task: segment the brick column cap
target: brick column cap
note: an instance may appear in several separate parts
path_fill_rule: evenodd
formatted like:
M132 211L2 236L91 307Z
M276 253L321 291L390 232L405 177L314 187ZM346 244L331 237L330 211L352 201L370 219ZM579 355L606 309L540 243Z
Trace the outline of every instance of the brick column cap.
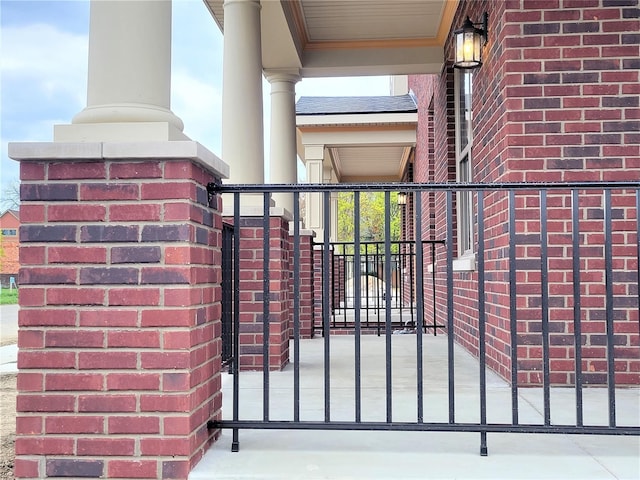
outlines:
M247 205L240 205L240 217L263 217L264 211L263 206ZM292 214L287 210L281 207L277 207L271 206L269 210L269 217L280 217L287 221L292 221ZM234 217L233 206L224 205L222 216L225 218L230 218Z
M8 144L8 157L18 161L65 160L69 161L80 160L109 160L113 161L122 160L138 160L147 159L170 160L191 160L199 164L215 176L222 178L229 178L229 166L211 151L196 141L154 141L150 142L12 142Z
M302 228L299 231L299 235L302 236L309 236L313 238L316 236L316 232L310 229L306 229ZM289 234L293 237L294 231L293 226L290 226Z

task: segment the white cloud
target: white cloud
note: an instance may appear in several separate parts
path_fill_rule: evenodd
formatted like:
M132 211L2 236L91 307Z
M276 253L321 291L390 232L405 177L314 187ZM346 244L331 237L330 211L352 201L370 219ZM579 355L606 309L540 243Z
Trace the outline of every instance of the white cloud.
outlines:
M2 138L0 168L1 188L18 178L18 164L7 157L7 142L18 141L51 141L53 125L57 123L70 123L72 117L86 105L86 90L88 43L87 35L67 33L49 24L40 23L18 26L2 26L2 60L0 67L2 82L1 134Z
M47 98L52 98L56 95L67 95L74 99L75 108L84 106L86 102L86 89L88 46L88 36L63 32L51 25L43 24L33 24L28 26L12 27L4 27L2 31L2 41L3 45L1 71L3 78L30 80L35 80L38 90Z

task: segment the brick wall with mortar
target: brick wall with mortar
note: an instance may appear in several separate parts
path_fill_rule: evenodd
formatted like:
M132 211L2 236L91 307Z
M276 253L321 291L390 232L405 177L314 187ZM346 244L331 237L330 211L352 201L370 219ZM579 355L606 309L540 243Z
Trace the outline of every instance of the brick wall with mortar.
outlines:
M21 161L22 208L18 380L15 476L19 478L74 477L147 478L185 478L217 434L206 429L207 420L220 416L220 239L221 219L216 208L208 208L206 185L214 179L211 173L190 160L117 160L99 161Z
M313 326L315 330L322 332L323 324L323 306L324 296L323 269L323 245L314 244L313 249L313 309L314 321ZM331 267L326 269L329 279L329 291L328 302L329 310L327 314L330 318L332 314L333 290L333 283ZM329 267L333 262L333 251L330 249L328 263ZM331 333L337 333L335 331Z
M241 216L239 228L236 229L236 235L240 235L240 276L239 280L240 330L239 368L243 370L262 370L264 363L263 345L264 325L264 230L262 217L250 216ZM289 339L292 332L290 318L290 278L292 265L290 261L291 245L289 235L289 220L285 217L271 216L269 231L269 340L269 370L281 370L289 363ZM225 218L225 223L233 224L233 217Z
M299 324L300 338L306 339L313 338L314 334L313 328L314 292L313 269L313 244L314 232L309 230L300 231L300 243L298 252L300 279L298 286L299 302ZM295 288L293 275L294 255L295 256L293 239L291 242L290 261L291 268L289 293L290 297L291 329L293 336L294 308L294 290ZM293 238L293 230L290 230L290 237Z
M473 152L474 182L627 180L640 177L639 94L640 21L637 0L510 0L503 2L463 2L452 25L460 25L466 15L479 20L483 11L489 11L489 40L484 52L484 65L474 73L473 114L474 147ZM637 278L631 278L638 267L633 249L637 214L631 192L615 192L612 199L614 233L612 251L614 261L616 382L623 384L640 384ZM538 384L541 379L540 205L537 195L517 195L518 315L519 383ZM560 384L573 382L573 311L571 259L571 201L565 193L548 197L551 381ZM583 303L583 370L587 382L602 383L606 369L604 338L603 192L582 193L580 201L581 265L581 288L588 301ZM508 264L508 231L504 217L508 203L505 194L489 194L485 200L485 233L492 242L486 252L486 267L493 275L487 280L488 364L507 378L510 374L509 293L505 288ZM419 139L416 155L416 177L425 178L432 168L436 182L451 179L453 129L452 70L448 67L439 78L411 77L411 86L425 105L433 102L436 145L433 168L428 145ZM455 275L456 339L477 354L477 279L474 272ZM446 227L443 211L436 211L436 232ZM446 303L439 310L446 316Z

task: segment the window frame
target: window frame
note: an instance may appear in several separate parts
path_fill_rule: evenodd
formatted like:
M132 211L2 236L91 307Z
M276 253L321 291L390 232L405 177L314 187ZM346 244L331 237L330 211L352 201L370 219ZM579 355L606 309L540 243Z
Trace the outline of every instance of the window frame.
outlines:
M465 183L473 181L472 149L473 145L472 116L473 75L472 70L454 69L454 82L455 138L455 156L456 182ZM456 196L457 214L457 243L458 257L469 257L474 255L474 226L473 191L458 191ZM461 104L461 94L464 94L465 106ZM468 92L464 88L468 85ZM466 117L462 120L462 114Z

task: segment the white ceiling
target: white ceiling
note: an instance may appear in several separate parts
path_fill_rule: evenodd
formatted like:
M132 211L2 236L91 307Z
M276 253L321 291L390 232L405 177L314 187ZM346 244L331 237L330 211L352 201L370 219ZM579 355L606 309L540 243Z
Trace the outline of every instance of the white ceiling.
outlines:
M298 69L304 77L407 74L416 73L439 73L443 64L443 46L450 29L452 19L458 4L458 0L262 0L261 5L263 64L264 69ZM204 0L218 25L223 29L224 25L223 0Z

